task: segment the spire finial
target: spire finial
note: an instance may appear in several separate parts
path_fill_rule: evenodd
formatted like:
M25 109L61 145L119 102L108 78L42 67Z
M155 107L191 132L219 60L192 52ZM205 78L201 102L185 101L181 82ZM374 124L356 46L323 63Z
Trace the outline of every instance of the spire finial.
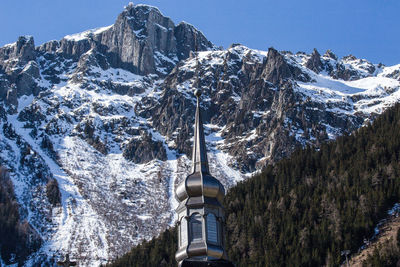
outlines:
M202 93L200 89L196 89L194 92L194 95L197 97L198 101Z
M193 148L193 165L192 169L193 173L198 172L209 173L209 168L208 163L206 146L204 132L202 119L200 107L200 97L202 93L200 89L197 89L193 92L197 99L195 123L194 143Z

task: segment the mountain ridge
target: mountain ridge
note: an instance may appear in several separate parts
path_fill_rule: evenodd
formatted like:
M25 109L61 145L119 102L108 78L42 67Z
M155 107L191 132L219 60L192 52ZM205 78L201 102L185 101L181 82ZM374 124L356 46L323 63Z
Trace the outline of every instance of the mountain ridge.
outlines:
M367 246L367 241L378 238L386 246L379 250L373 250L374 257L366 262L368 266L394 266L399 258L399 249L392 239L388 240L379 234L385 231L385 223L399 211L400 183L398 176L400 169L398 162L400 144L399 140L400 105L396 104L377 117L373 123L359 129L351 135L341 136L331 142L323 144L318 150L310 146L295 151L287 158L267 167L259 173L229 189L224 200L226 219L225 247L230 260L239 266L345 266L345 257L342 251L349 250L350 255L354 255ZM107 266L176 266L174 255L177 249L178 228L174 227L165 231L157 237L143 242L126 254ZM398 229L394 228L390 232L396 233Z
M174 222L174 186L189 172L191 139L195 104L192 89L197 86L203 89L202 107L204 116L211 171L226 187L230 187L266 166L288 156L298 147L309 145L318 146L342 134L354 131L399 100L399 65L387 67L351 57L339 59L330 51L321 56L316 49L312 54L281 52L271 48L267 51L259 51L236 44L223 51L207 40L202 33L186 22L175 25L158 11L143 5L128 5L112 26L69 36L58 41L51 41L36 47L32 37L20 37L16 43L0 48L0 99L5 104L0 106L1 125L3 130L0 134L0 162L12 171L10 175L24 218L37 227L44 245L31 259L32 264L36 261L52 260L68 252L79 259L83 265L101 264L126 252L130 246L158 234ZM61 205L53 207L46 196L46 184L54 177L58 182L61 194ZM47 176L37 180L37 165ZM32 207L28 202L42 202L44 206ZM30 163L24 161L28 156Z

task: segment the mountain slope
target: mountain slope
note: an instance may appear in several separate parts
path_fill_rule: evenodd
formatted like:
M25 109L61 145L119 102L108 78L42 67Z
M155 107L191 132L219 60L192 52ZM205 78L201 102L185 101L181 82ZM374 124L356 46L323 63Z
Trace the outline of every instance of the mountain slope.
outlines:
M22 219L26 219L39 235L43 245L30 259L30 264L53 260L68 252L82 264L88 266L105 262L122 254L143 239L149 239L174 223L174 187L190 170L189 162L195 103L192 93L193 87L203 87L203 105L211 171L228 188L266 166L290 155L296 148L308 145L320 147L322 143L357 129L399 100L399 65L390 68L350 56L339 60L330 50L322 56L316 51L309 55L302 53L279 52L271 47L268 51L253 50L241 45L235 45L225 50L218 49L199 31L186 22L175 25L156 8L144 5L128 5L118 17L113 25L68 36L59 41L51 41L35 48L33 37L22 36L14 43L0 48L0 154L0 163L8 168L20 206ZM55 179L61 195L59 203L54 205L48 195L47 185Z
M388 213L389 217L382 220L375 229L375 231L372 240L365 241L361 251L351 256L349 260L349 264L356 267L363 266L393 266L397 265L400 259L400 246L399 248L400 240L400 219L398 215L400 205L397 203Z
M40 238L38 238L36 231L25 221L20 220L20 215L18 209L18 204L16 201L12 183L5 168L0 165L0 235L2 238L0 264L8 263L12 260L22 264L27 256L36 250L40 245Z
M322 145L319 150L308 148L295 151L290 157L268 167L259 174L240 183L229 190L225 198L227 238L226 243L229 259L239 266L339 266L344 260L340 252L347 249L354 253L363 245L363 239L372 235L378 222L387 216L387 210L400 200L400 167L398 163L400 144L400 105L398 104L376 119L373 124L362 128L352 135L340 137L335 141ZM177 266L172 260L175 252L168 245L176 239L174 231L169 230L156 238L133 249L109 266Z

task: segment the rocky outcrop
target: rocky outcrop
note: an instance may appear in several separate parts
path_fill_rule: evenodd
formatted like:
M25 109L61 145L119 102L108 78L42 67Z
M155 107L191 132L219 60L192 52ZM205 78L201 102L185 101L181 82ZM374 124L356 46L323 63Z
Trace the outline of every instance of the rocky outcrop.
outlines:
M319 53L316 49L314 49L312 54L308 61L307 61L305 66L309 69L317 73L319 73L323 68L323 64L321 60L321 57Z
M127 68L135 73L142 74L156 73L162 75L169 73L178 61L188 57L190 51L199 51L211 49L214 46L206 39L202 33L197 30L192 26L185 23L181 23L175 27L171 19L162 15L160 11L156 8L143 5L129 5L118 17L113 27L101 34L100 41L106 51L110 62L112 66L117 67ZM197 44L193 40L198 40Z
M386 77L396 79L400 81L400 68L398 69L396 69L391 72L390 73L386 75Z
M323 57L321 59L322 65L320 70L325 70L332 78L337 79L346 80L344 81L359 80L357 79L368 77L373 75L377 68L376 66L368 61L363 59L359 59L352 55L346 56L339 60L335 54L331 50L327 50ZM313 56L309 59L311 60Z
M38 95L40 88L39 88L36 80L40 78L40 74L38 66L36 62L31 60L17 76L16 80L16 84L18 93L18 96L27 95Z
M157 51L168 57L172 53L175 47L175 41L173 37L173 23L170 19L163 16L158 9L146 6L137 6L129 5L118 17L114 25L108 30L102 33L99 38L102 48L107 55L111 66L127 69L135 73L142 74L156 73L155 58L155 52Z
M333 59L331 60L336 60L338 59L336 55L329 49L328 49L323 56L324 58Z
M20 36L17 41L16 43L10 44L0 48L0 65L5 65L5 61L9 60L10 59L18 59L18 63L22 64L21 65L25 64L30 61L35 59L36 55L35 50L34 41L32 36Z
M78 61L87 51L92 51L103 55L108 63L102 66L102 68L112 67L124 69L140 75L155 74L164 76L170 72L179 60L186 59L189 55L190 51L202 51L211 49L215 46L207 40L202 33L189 24L183 22L175 26L173 22L170 18L164 16L157 8L145 5L137 5L129 4L119 16L112 26L65 37L60 42L52 41L41 46L37 49L42 53L57 53L66 58Z
M330 73L331 77L335 79L341 79L347 81L352 80L359 79L358 72L355 70L347 68L346 67L345 65L339 63L339 64L336 65L336 69Z
M192 131L193 115L195 102L179 89L181 84L189 84L188 88L204 88L203 97L210 100L204 102L204 120L224 129L221 134L225 141L224 148L239 161L232 162L232 166L244 172L251 172L270 162L274 162L290 154L293 149L300 145L299 140L292 136L291 127L302 129L313 129L305 134L304 139L314 136L320 143L328 139L325 127L320 126L320 122L332 121L331 114L311 110L308 105L303 106L302 96L295 93L293 81L310 81L311 77L299 67L288 63L287 59L280 53L271 47L266 57L261 59L243 46L233 44L223 55L218 52L210 54L198 62L200 73L196 74L196 67L188 70L187 66L197 62L195 55L186 61L186 65L178 65L165 80L162 86L164 93L160 100L156 102L146 99L137 107L137 113L151 120L158 131L174 140L175 149L190 156L190 152ZM356 129L363 120L346 125L349 129ZM208 62L216 62L214 57L223 58L220 64L208 65ZM338 121L334 124L338 127L344 126L342 122ZM306 117L315 119L315 123L309 123ZM234 95L240 95L240 100L235 98ZM317 109L324 110L323 106Z
M152 140L152 136L146 133L142 133L141 138L132 138L126 146L123 151L123 155L127 160L131 160L135 163L146 163L154 159L163 160L167 160L166 151L162 142Z
M374 113L380 113L383 108L400 99L397 93L399 86L396 80L399 68L373 64L352 56L339 59L329 50L321 57L316 49L312 54L284 52L271 48L267 51L253 50L237 43L226 49L216 49L201 33L188 23L175 25L156 8L143 5L128 5L113 25L68 36L59 41L51 41L34 49L33 39L23 36L16 43L0 48L0 102L0 119L4 128L0 133L0 161L15 171L16 186L25 199L24 205L29 215L28 220L52 246L50 254L70 251L72 255L87 255L81 265L90 266L104 264L106 259L119 256L131 245L158 234L173 221L170 211L173 185L190 171L191 140L196 102L193 93L194 88L203 90L201 108L203 116L211 170L228 187L250 174L289 155L298 147L310 145L317 147L326 141L357 129ZM53 184L45 191L52 172L58 174L62 205L58 205L58 190ZM46 255L34 256L36 264L45 264ZM358 83L345 82L340 79L353 80L363 77L372 77ZM51 167L51 172L39 167L47 164ZM372 80L376 87L362 86ZM16 119L6 114L17 113ZM67 209L65 213L56 210L60 208ZM56 239L68 242L52 242Z
M203 51L208 50L214 46L211 42L207 40L205 36L192 25L185 22L181 22L175 27L174 31L174 35L176 40L177 50L177 56L179 60L185 59L189 57L191 51Z
M4 75L0 75L0 100L4 100L5 99L7 95L7 91L9 90L10 86L10 84L8 80Z
M55 53L60 46L60 42L55 40L53 40L48 42L47 42L43 44L38 47L37 46L37 51L41 53Z
M303 72L298 68L287 63L283 55L273 48L269 48L265 66L262 75L262 77L273 84L278 85L284 84L287 80L292 79L303 81L307 81L310 79L307 74Z
M0 73L4 73L0 77L0 99L5 99L6 103L9 108L9 112L14 113L18 105L17 98L23 95L32 95L30 94L38 95L40 88L37 82L40 77L39 67L36 61L36 54L33 37L29 36L21 36L16 43L10 44L0 49Z
M91 39L92 37L93 36L88 36L88 38L77 40L67 38L63 38L59 43L59 48L58 52L62 52L62 56L68 59L79 60L80 57L91 49L94 45ZM47 52L53 52L55 47L54 48L53 41L48 46L47 44L43 45L46 48L50 50L44 50Z

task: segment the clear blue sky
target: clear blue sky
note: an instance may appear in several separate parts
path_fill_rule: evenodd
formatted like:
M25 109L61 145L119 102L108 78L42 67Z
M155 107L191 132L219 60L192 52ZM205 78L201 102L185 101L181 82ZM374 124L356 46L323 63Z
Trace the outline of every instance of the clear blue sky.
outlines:
M381 62L387 65L400 64L400 0L244 0L141 0L140 2L134 1L134 4L141 3L157 6L163 14L170 17L176 24L183 20L192 24L202 31L210 41L219 46L227 47L232 43L240 43L252 48L266 50L272 46L279 50L301 51L310 52L315 46L321 53L330 48L340 57L350 54L367 59L375 63ZM112 0L1 0L0 9L0 46L16 41L18 35L34 35L36 46L51 39L60 39L65 35L79 32L92 28L111 25L123 8L130 1Z

